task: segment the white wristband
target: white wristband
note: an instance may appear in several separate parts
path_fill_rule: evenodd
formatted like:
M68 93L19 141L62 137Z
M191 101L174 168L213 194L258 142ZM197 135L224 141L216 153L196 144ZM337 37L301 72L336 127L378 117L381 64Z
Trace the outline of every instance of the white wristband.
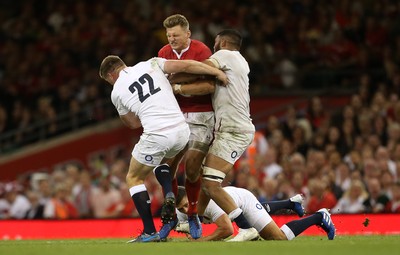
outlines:
M174 91L180 94L182 93L181 89L181 85L179 84L175 84L173 87Z

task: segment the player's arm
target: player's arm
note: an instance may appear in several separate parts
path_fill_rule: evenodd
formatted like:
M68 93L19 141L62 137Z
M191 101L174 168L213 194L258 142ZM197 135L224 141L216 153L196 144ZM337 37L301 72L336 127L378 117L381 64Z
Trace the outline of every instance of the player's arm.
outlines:
M176 73L183 72L195 74L202 74L215 76L219 80L224 84L228 84L228 79L225 73L222 71L218 69L207 64L192 60L166 60L164 66L164 72L167 73Z
M175 94L187 95L202 95L214 93L215 89L216 81L215 79L211 79L210 75L206 80L202 79L188 84L180 84L183 82L187 83L188 82L183 79L176 79L170 80L173 87L173 90ZM219 68L219 64L216 60L212 59L207 59L202 62L205 64L215 68ZM223 85L227 85L225 84L220 84ZM177 83L175 84L172 83Z
M204 236L196 240L201 241L217 241L222 240L232 235L234 232L233 226L227 214L223 213L214 223L218 226L217 227L213 233L207 236Z
M205 75L200 74L196 74L184 73L180 72L182 73L177 73L171 74L168 76L168 80L169 80L171 84L176 83L182 84L183 83L192 83L200 79L204 79Z
M120 115L120 118L125 125L132 129L134 129L138 128L142 126L139 118L132 112L128 112L128 113L124 115Z
M184 96L187 95L193 96L200 95L204 95L214 93L215 89L215 79L213 80L199 80L189 84L172 84L174 94L179 94Z

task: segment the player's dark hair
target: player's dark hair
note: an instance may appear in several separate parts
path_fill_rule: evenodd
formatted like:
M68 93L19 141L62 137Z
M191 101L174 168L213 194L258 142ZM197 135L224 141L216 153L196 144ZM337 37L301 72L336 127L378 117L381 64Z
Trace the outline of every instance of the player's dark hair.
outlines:
M119 67L123 66L126 64L117 56L113 55L109 55L103 60L100 66L99 74L102 79L105 79L107 74L115 70Z
M236 46L237 49L240 49L242 44L242 37L239 31L238 31L234 29L226 29L216 34L219 36L225 39L227 39L227 42L235 46Z

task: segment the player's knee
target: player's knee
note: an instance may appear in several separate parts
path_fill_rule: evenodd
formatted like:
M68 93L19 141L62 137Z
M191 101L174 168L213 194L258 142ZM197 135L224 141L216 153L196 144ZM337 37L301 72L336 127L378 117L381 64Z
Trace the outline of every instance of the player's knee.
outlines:
M199 173L186 173L186 178L189 182L193 183L197 181L200 175Z
M129 171L127 175L126 176L126 182L128 185L129 186L133 186L138 185L143 183L143 179L142 181L137 175L135 175Z
M193 183L197 181L200 176L201 169L200 166L195 166L197 167L186 167L185 172L186 179Z
M205 155L205 154L199 151L197 151L189 150L186 157L185 162L186 169L185 169L187 173L190 173L197 174L201 172L201 166L203 162Z

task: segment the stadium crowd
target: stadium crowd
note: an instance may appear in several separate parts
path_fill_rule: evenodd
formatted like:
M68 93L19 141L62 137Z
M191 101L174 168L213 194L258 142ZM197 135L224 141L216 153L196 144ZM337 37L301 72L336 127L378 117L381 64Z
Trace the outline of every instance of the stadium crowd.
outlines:
M304 194L306 211L310 214L320 208L330 208L332 213L400 213L400 88L400 5L396 0L370 1L366 0L314 1L289 0L281 1L139 1L63 1L47 0L45 5L41 1L30 0L26 1L2 1L0 11L0 134L18 130L12 142L15 149L37 140L27 139L37 122L46 123L41 140L102 121L108 117L116 115L104 106L103 101L109 102L109 92L98 76L99 63L106 53L121 55L130 64L155 56L159 48L166 43L164 29L161 25L164 18L172 13L183 13L191 22L192 37L211 45L215 34L225 27L235 27L244 34L243 54L250 63L252 96L265 95L269 89L279 88L288 90L292 88L310 89L319 87L354 88L348 103L341 109L328 109L318 96L310 97L307 109L289 105L284 115L270 115L265 129L259 129L254 142L235 167L225 184L248 188L262 201L285 199L297 193ZM121 157L111 162L100 158L84 167L70 164L49 173L32 173L12 182L0 182L0 218L54 218L58 219L128 217L138 216L124 183L129 157ZM158 216L163 196L154 178L149 178L147 187L152 196L153 213ZM60 126L56 118L61 115L67 115L70 126Z

